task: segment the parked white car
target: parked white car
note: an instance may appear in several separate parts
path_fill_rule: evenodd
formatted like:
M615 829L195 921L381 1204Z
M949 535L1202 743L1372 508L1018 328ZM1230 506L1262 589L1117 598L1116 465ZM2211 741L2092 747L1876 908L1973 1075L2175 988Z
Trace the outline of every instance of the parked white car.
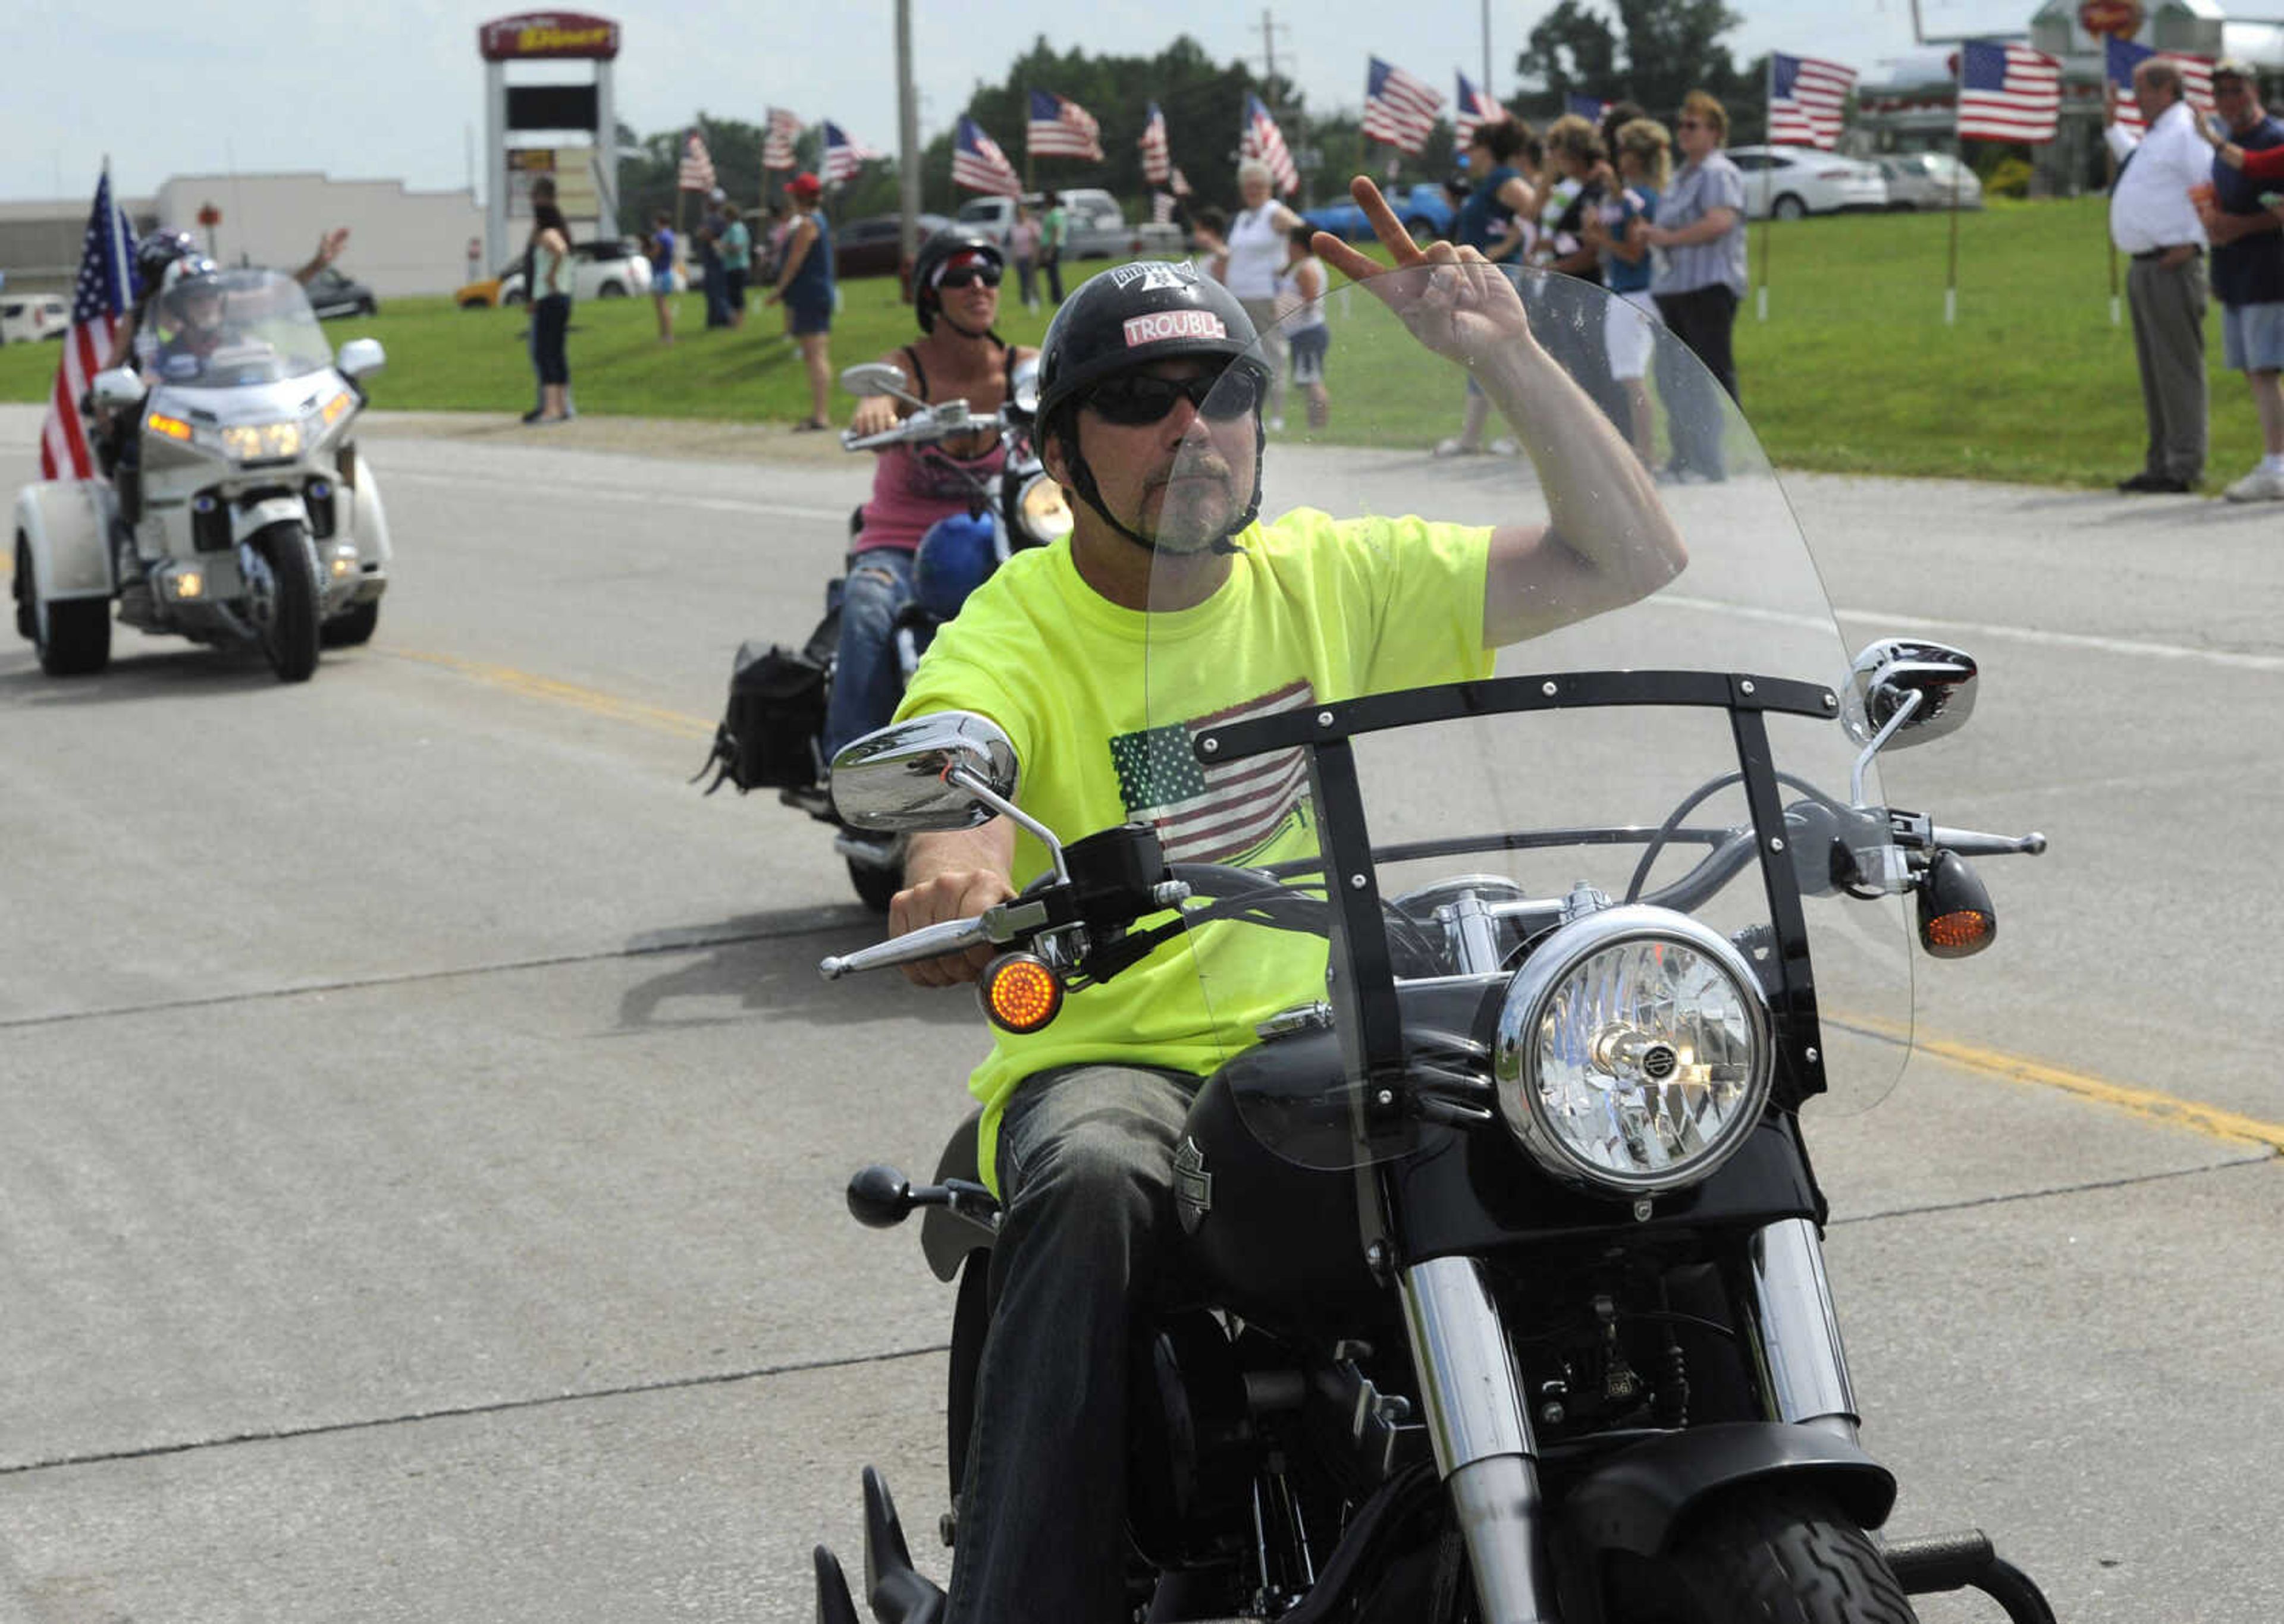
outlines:
M572 291L575 301L647 294L651 285L651 267L639 242L630 238L613 238L572 244ZM522 270L520 261L502 277L497 301L503 305L521 303L526 297Z
M62 295L52 293L22 293L0 296L0 344L46 339L61 339L69 327L69 305Z
M1855 209L1884 210L1889 203L1887 183L1875 165L1808 147L1750 145L1728 149L1726 154L1743 174L1747 219L1758 220L1773 214L1779 220L1795 220L1809 215Z
M1886 156L1876 160L1889 188L1889 207L1893 209L1948 209L1954 207L1954 183L1956 187L1956 207L1973 210L1983 207L1982 185L1975 172L1951 154L1936 151Z
M1129 224L1115 198L1105 189L1069 188L1059 192L1069 226L1066 261L1178 256L1183 251L1183 232L1176 226L1148 222ZM1014 199L1002 196L972 199L959 207L958 223L989 233L1005 247L1010 240L1014 216ZM1035 220L1044 214L1044 193L1029 193L1025 199Z

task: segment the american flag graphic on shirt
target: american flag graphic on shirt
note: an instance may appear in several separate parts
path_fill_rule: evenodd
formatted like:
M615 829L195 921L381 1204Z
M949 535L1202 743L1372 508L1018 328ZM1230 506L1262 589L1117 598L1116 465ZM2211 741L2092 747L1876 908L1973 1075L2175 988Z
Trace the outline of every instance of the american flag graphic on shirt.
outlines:
M1201 764L1192 745L1195 735L1204 730L1307 707L1315 702L1312 685L1302 678L1263 696L1198 718L1117 736L1109 744L1128 816L1154 825L1169 862L1221 862L1239 859L1264 845L1302 804L1307 783L1306 753L1299 747L1225 763Z

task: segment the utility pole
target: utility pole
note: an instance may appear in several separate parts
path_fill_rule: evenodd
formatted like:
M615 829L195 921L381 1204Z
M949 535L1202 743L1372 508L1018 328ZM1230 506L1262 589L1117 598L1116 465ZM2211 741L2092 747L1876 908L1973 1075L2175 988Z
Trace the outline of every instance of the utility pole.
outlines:
M918 133L918 101L912 74L911 0L895 0L895 48L897 80L900 160L901 263L908 268L916 257L921 187L921 155Z
M1482 88L1482 94L1488 98L1497 100L1492 86L1491 69L1490 19L1490 0L1482 0L1481 11Z

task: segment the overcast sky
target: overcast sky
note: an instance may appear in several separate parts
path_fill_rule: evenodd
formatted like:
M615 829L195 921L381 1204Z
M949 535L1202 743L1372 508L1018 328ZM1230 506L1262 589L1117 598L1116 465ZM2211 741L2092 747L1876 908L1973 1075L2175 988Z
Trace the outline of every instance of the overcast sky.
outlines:
M467 129L483 131L477 25L520 9L512 4L403 0L376 5L214 0L30 0L31 16L10 29L7 95L0 98L0 199L85 196L107 151L124 193L146 197L169 175L323 169L337 178L399 178L417 188L456 188L467 183ZM759 123L767 105L787 105L809 121L829 116L866 144L888 150L896 135L892 0L762 0L762 4L651 4L586 5L622 25L616 87L621 118L645 134L677 126L698 109ZM1074 0L911 0L924 139L950 124L978 82L996 82L1034 37L1099 53L1150 55L1185 32L1219 60L1261 57L1263 4L1180 0L1110 7ZM1377 52L1450 92L1452 69L1482 69L1482 0L1412 0L1396 14L1381 0L1276 4L1278 63L1294 74L1313 109L1357 106L1369 54ZM1730 0L1746 20L1729 42L1740 62L1771 49L1834 59L1865 70L1912 51L1911 0ZM2035 0L1920 0L1929 35L2023 30ZM1492 81L1500 95L1514 90L1514 62L1527 32L1553 0L1490 0ZM1012 151L1018 131L992 131Z

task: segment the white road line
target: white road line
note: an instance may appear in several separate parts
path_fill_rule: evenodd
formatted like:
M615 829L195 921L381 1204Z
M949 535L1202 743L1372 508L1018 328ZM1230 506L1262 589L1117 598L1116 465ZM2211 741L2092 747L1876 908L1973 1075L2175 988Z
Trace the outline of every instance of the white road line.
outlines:
M1834 612L1842 619L1899 630L1988 637L2076 651L2210 664L2230 668L2270 673L2284 672L2284 655L2257 654L2081 634L2061 633L2002 624L1947 621L1871 609L1840 607ZM1725 615L1735 619L1787 625L1815 631L1824 623L1817 617L1676 594L1665 594L1651 601L1661 605Z
M527 485L519 481L514 491L519 500L536 495L582 501L620 501L647 506L681 507L700 511L845 522L855 504L828 509L630 489L625 487L554 482ZM385 474L386 482L457 486L482 485L497 486L499 482L486 476L446 474L403 470L392 465Z

